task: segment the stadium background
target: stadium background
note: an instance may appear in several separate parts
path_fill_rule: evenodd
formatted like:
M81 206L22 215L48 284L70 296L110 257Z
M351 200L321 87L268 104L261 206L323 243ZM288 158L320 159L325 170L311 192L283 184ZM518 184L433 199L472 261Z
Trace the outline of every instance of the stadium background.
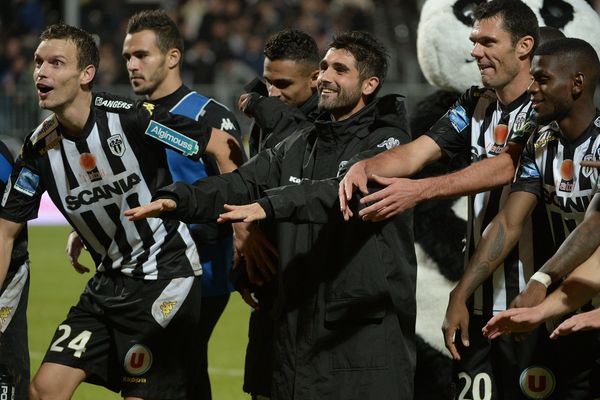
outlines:
M203 94L213 97L235 111L245 133L251 121L237 111L236 104L245 83L262 74L262 47L266 38L273 32L288 27L303 29L314 37L321 48L325 47L335 32L356 29L372 31L390 48L391 64L384 91L405 94L409 112L413 110L418 101L435 91L421 75L416 56L416 32L422 0L95 0L8 0L0 8L0 137L15 153L19 149L23 138L44 117L38 108L32 80L32 54L38 42L38 35L48 23L63 22L79 26L96 35L100 48L101 59L96 89L132 96L124 64L120 54L127 19L132 13L145 8L164 8L177 21L185 37L183 76L186 83ZM65 241L69 229L50 203L45 200L38 218L30 229L30 248L32 263L32 278L28 316L30 327L30 343L32 371L37 369L55 327L63 319L69 305L74 304L89 275L77 275L68 264L64 253ZM247 399L241 391L242 370L249 310L235 294L211 339L209 362L214 399ZM117 395L108 395L106 390L84 384L75 395L74 399L118 399ZM589 1L599 11L600 0ZM439 322L432 321L432 329L439 330ZM91 259L85 258L85 265L92 266Z

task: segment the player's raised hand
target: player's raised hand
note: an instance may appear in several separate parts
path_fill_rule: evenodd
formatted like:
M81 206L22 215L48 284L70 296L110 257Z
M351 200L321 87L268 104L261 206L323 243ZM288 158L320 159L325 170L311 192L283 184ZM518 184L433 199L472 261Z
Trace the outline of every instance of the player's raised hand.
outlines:
M85 247L82 241L77 232L73 231L69 234L67 241L66 251L70 264L74 267L75 271L81 274L90 272L89 268L81 264L80 264L78 260L82 250Z
M340 183L338 191L341 211L345 220L347 221L354 215L347 204L351 199L354 192L357 188L365 195L369 194L367 187L368 176L365 168L365 164L362 160L351 166Z
M417 205L421 200L422 188L421 181L404 178L387 178L373 175L373 180L379 184L387 187L364 197L359 201L364 204L373 203L363 209L358 213L363 220L372 221L380 221L392 217Z
M245 205L231 205L225 204L224 208L227 212L219 215L217 222L221 223L226 222L251 222L264 219L266 218L266 214L263 208L257 203L252 203Z
M173 211L177 208L177 204L174 200L170 199L159 199L147 204L124 211L124 215L131 221L139 220L145 218L158 217L164 212Z
M550 338L552 339L556 339L560 336L564 336L575 332L600 328L600 309L596 309L583 313L577 314L564 321L551 333Z

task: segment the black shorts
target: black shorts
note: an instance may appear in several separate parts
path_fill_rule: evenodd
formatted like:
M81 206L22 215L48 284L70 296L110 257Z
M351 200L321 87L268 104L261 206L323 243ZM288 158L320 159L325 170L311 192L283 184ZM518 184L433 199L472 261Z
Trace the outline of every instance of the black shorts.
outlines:
M26 312L27 308L29 285L29 266L26 261L19 269L10 282L5 282L5 287L0 294L0 362L10 375L15 391L15 400L26 400L28 396L28 389L30 374L30 367L28 343Z
M77 305L72 307L66 319L58 328L43 361L65 365L84 370L87 374L86 382L104 386L125 396L167 399L184 399L191 388L194 370L198 363L198 347L194 342L198 332L201 298L200 277L190 277L156 281L133 279L116 272L96 274L88 283Z
M489 318L471 315L469 329L470 346L466 348L457 340L457 348L461 356L461 361L453 363L453 400L472 399L500 400L537 399L568 400L591 400L600 396L595 386L600 385L597 362L599 353L598 332L592 331L569 336L556 341L549 339L549 333L543 325L525 337L524 341L516 341L511 335L503 335L493 340L487 340L480 331Z

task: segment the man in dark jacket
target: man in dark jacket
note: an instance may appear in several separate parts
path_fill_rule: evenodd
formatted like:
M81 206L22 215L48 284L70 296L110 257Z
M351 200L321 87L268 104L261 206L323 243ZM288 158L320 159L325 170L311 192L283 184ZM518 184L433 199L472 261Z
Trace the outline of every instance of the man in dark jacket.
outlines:
M240 95L239 106L240 110L253 119L249 143L250 157L254 156L260 151L271 148L294 132L301 121L314 121L318 114L316 86L320 59L317 44L311 36L301 30L285 29L271 36L265 43L263 81L256 79L245 88L250 92ZM264 356L272 353L273 333L273 323L272 306L276 297L277 279L273 279L272 275L277 269L277 260L275 246L277 242L276 223L254 224L248 229L248 235L236 228L236 250L241 257L232 275L232 280L246 302L254 308L249 318L248 344L246 352L243 389L255 398L259 396L270 397L272 370L272 358ZM262 255L261 259L256 259L254 255Z
M338 177L351 162L409 141L404 103L395 95L375 98L385 76L387 62L385 48L368 33L352 32L339 35L334 39L321 63L318 81L319 106L324 112L314 124L307 123L274 148L260 153L233 173L210 178L194 185L175 184L158 191L152 204L129 210L125 214L132 220L159 215L188 222L210 220L218 217L224 203L245 204L257 200L263 216L269 216L277 221L279 264L279 287L276 308L273 382L271 395L273 399L411 399L415 359L414 343L416 263L413 242L411 213L404 213L387 222L367 224L358 219L345 223L339 212L337 193ZM247 209L225 206L235 214Z

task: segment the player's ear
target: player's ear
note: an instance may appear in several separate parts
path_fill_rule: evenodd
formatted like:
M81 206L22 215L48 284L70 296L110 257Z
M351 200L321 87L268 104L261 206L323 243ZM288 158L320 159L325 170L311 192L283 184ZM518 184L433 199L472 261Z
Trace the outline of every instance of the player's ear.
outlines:
M579 96L584 90L585 76L583 72L577 72L573 78L572 81L572 92L575 96Z
M91 64L85 67L84 67L80 74L80 84L83 85L87 85L91 83L95 77L96 69L94 65Z
M174 48L171 48L167 53L167 64L169 69L177 68L179 65L181 58L181 53L178 49Z
M366 79L362 82L362 94L366 96L368 96L372 94L379 86L380 81L378 77L374 76L373 76Z

